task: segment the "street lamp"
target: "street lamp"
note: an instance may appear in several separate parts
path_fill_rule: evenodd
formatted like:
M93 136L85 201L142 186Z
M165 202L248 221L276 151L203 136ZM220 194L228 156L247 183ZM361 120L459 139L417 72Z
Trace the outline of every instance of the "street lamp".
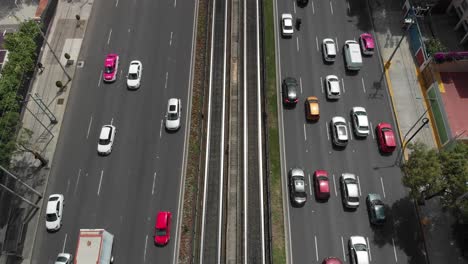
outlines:
M390 67L391 63L392 60L396 52L400 46L403 40L407 34L411 27L415 22L416 21L412 18L405 18L404 23L406 27L406 28L396 47L393 51L390 57L386 63L385 64L385 68L387 69Z
M402 142L402 147L401 147L396 159L394 165L398 165L402 158L402 156L406 147L409 143L419 132L425 126L429 123L429 119L426 117L425 116L422 120L422 124L421 125L413 134L408 140L407 142ZM419 120L414 124L416 125L419 121ZM413 126L414 128L414 125ZM405 136L406 138L406 135Z

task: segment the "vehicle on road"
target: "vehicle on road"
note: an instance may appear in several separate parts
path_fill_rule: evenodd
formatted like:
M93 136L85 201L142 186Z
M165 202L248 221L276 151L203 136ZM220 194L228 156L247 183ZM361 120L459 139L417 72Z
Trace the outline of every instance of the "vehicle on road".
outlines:
M367 113L365 108L357 106L352 108L351 112L351 116L353 127L354 132L356 136L361 137L367 137L369 133L369 123Z
M129 69L127 77L127 87L130 89L138 89L140 86L141 80L141 76L143 67L141 62L137 60L134 60L130 62L130 64Z
M162 211L157 213L156 220L154 230L154 243L158 246L162 246L167 245L170 239L170 235L171 223L172 214L166 211Z
M386 220L385 205L382 201L382 200L379 194L377 194L371 193L367 195L366 201L367 209L369 217L370 223L376 225L380 225L384 224Z
M99 138L97 150L99 155L107 155L111 153L114 141L115 141L116 128L112 125L104 125L101 129L100 135Z
M330 122L331 127L332 139L333 144L339 147L344 147L347 145L349 136L348 133L346 121L343 117L339 116L335 116L334 118L333 116L331 123Z
M305 187L305 175L303 170L299 168L294 168L289 171L289 179L290 199L292 204L296 206L302 206L306 203L307 197L307 195Z
M313 175L313 176L315 195L318 200L328 200L330 196L330 186L329 181L328 172L324 170L316 170Z
M297 93L298 87L298 83L296 79L291 77L287 77L283 80L282 87L282 92L283 102L285 105L292 106L296 105L298 101Z
M359 204L359 189L358 185L357 178L354 174L350 173L342 173L341 177L340 178L340 186L342 198L343 205L347 208L353 209L358 208Z
M332 100L337 100L339 99L341 95L340 82L337 76L333 75L329 75L325 77L325 82L327 97L327 99Z
M369 55L369 56L374 54L375 44L373 36L369 33L364 33L360 35L359 40L360 45L362 50L362 53L365 55Z
M282 14L281 18L281 22L282 32L281 32L283 37L292 37L293 33L294 33L293 24L293 19L291 14Z
M317 121L320 117L319 107L319 103L318 98L314 96L310 96L309 98L308 96L305 102L305 107L306 119L312 121Z
M106 82L112 82L116 80L119 64L119 56L116 54L108 54L106 57L104 65L103 80Z
M59 253L54 264L72 264L73 262L73 258L71 254L67 253Z
M364 237L360 236L351 236L348 243L349 250L350 260L352 264L369 264L369 257L368 246Z
M300 7L305 7L308 3L309 0L297 0L297 5Z
M181 120L181 108L182 108L181 104L181 100L176 98L169 98L168 102L165 125L166 129L169 130L174 131L179 129L180 128Z
M64 203L64 196L61 194L53 194L49 196L46 209L46 229L49 231L56 231L60 229L62 224L62 220Z
M344 51L346 68L349 70L353 71L357 71L361 69L363 64L363 62L360 47L358 43L356 41L352 40L346 40L344 46Z
M342 264L342 262L339 258L335 257L329 257L325 258L322 262L322 264Z
M392 153L396 148L396 141L394 132L391 125L387 123L382 122L377 125L376 130L378 145L381 152L386 153Z
M74 264L108 264L113 263L114 259L112 255L113 247L114 235L107 231L103 229L80 229Z
M333 62L335 61L337 52L336 45L334 40L330 38L324 38L322 42L322 49L323 57L326 62Z

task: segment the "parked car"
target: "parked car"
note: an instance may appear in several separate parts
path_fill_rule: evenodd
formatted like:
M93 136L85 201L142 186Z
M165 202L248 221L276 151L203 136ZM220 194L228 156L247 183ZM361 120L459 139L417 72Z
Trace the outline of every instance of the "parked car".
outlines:
M360 236L351 236L348 243L350 258L351 263L354 264L369 264L370 261L369 258L368 246L364 237Z
M116 127L112 125L104 125L101 129L100 135L99 138L97 150L99 155L107 155L111 153L114 142L115 141Z
M49 231L56 231L60 229L62 224L62 220L64 203L64 196L61 194L53 194L49 196L46 209L46 229Z
M283 22L281 23L282 29L282 36L285 37L292 37L293 33L294 33L293 24L293 19L291 14L282 14L281 21Z
M332 140L334 145L341 147L345 147L347 145L348 141L348 133L346 121L343 117L339 116L332 117L331 126Z
M119 56L116 54L108 54L106 57L104 65L103 80L106 82L111 82L116 80L118 70L119 62Z
M369 123L367 113L365 108L357 106L352 108L351 113L353 128L355 135L359 137L366 137L369 133Z
M142 70L143 69L142 64L140 61L136 60L130 62L129 71L128 70L127 81L127 87L130 89L137 89L140 87Z
M308 120L315 121L319 119L320 117L319 107L319 103L318 98L314 96L310 96L309 98L308 96L305 102L305 106L306 118Z
M367 33L362 33L359 38L359 42L361 47L362 53L365 55L374 55L375 43L373 36L371 34Z
M350 209L358 208L359 206L359 189L358 185L357 178L354 174L350 173L342 173L341 177L340 178L340 183L342 199L343 205L347 208L352 208Z
M392 153L396 148L396 141L394 133L392 127L389 123L379 123L376 128L376 132L377 136L378 144L380 151L386 153Z
M316 170L313 175L314 186L316 198L320 200L325 200L329 199L330 195L330 188L329 181L328 172L324 170Z
M375 225L381 225L385 223L386 219L386 213L385 206L379 194L377 194L371 193L367 195L366 202L369 218L370 222Z
M154 243L158 246L163 246L167 245L170 239L171 224L171 220L172 216L171 212L165 211L160 211L162 212L158 212L154 229Z
M325 79L325 84L326 88L327 98L331 100L337 100L340 98L341 94L340 83L338 77L334 75L327 75Z
M323 57L325 61L330 62L334 62L336 58L337 52L336 45L334 40L330 38L324 38L322 42L322 47Z
M298 83L296 79L291 77L287 77L283 80L282 87L282 92L283 102L285 105L294 106L298 101L297 93L298 87Z
M294 168L289 171L289 179L290 199L292 204L293 202L293 205L302 206L306 203L307 197L307 195L305 187L305 174L303 170L299 168Z

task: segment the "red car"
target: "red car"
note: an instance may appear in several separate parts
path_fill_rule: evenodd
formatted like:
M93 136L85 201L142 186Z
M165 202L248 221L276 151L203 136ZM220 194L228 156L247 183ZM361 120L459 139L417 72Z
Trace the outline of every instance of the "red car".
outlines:
M374 54L375 44L374 39L372 35L368 33L364 33L360 35L359 41L361 46L362 52L362 53L366 55L370 55Z
M170 230L172 214L169 212L160 211L162 212L158 212L156 219L154 235L154 243L159 246L163 246L167 244L169 242L170 238Z
M323 264L342 264L341 260L339 258L335 257L328 257L324 259L322 263Z
M395 134L390 124L388 123L379 123L376 128L376 133L377 135L379 148L381 152L387 153L391 153L395 150L396 146Z
M119 62L119 56L116 54L108 54L106 57L104 67L103 79L107 82L111 82L116 80L118 70Z
M316 170L313 176L314 186L316 198L321 200L325 200L329 199L330 195L329 179L328 174L325 170Z

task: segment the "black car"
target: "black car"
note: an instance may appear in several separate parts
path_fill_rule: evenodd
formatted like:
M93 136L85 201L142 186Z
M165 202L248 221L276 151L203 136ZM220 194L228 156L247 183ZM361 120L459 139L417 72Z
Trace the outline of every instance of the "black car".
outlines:
M283 80L282 87L282 91L283 103L286 105L294 105L298 102L297 93L298 84L296 79L291 77L288 77Z
M304 7L308 4L308 0L297 0L297 5L300 7Z
M371 193L367 195L366 201L369 218L370 222L375 225L381 225L385 223L386 219L385 206L381 199L380 195Z
M307 195L305 187L305 175L303 170L299 168L294 168L289 171L289 179L290 199L292 204L298 206L303 206L305 203L307 199Z

